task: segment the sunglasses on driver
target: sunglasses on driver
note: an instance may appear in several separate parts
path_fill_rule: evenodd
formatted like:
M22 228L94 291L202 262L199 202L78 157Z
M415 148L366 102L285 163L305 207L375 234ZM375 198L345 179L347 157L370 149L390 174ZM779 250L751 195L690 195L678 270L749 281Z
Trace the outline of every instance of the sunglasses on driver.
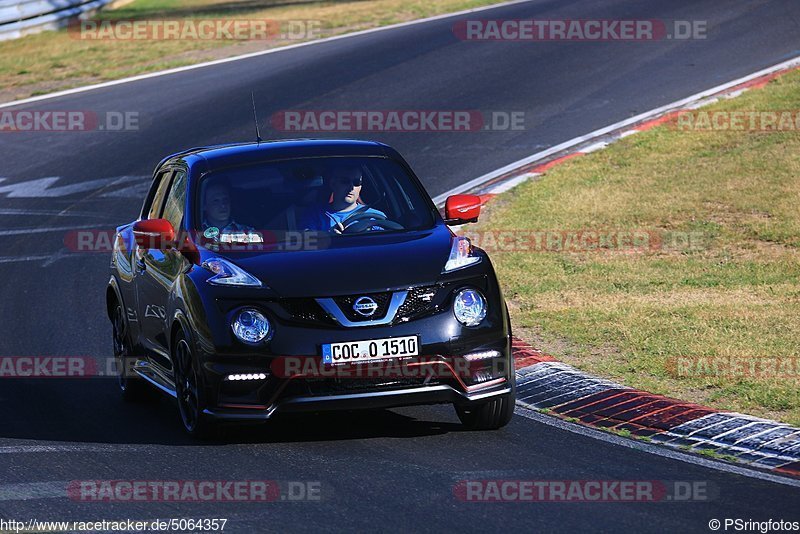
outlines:
M337 177L333 178L333 182L337 184L348 184L354 187L358 187L363 185L363 181L362 177L358 176L359 177Z

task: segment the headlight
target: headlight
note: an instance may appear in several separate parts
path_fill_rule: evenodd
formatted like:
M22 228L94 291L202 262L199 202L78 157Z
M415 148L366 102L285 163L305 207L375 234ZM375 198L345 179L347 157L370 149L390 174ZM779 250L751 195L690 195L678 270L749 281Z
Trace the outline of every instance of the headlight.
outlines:
M243 286L250 287L259 287L262 285L260 281L242 269L230 262L221 258L213 258L203 262L202 267L216 274L207 280L206 282L217 285Z
M466 326L477 326L486 317L487 311L486 301L484 297L478 290L467 288L459 291L455 297L453 310L455 316L459 322Z
M253 309L245 309L238 313L232 323L232 328L237 338L242 341L249 344L255 344L260 343L268 339L272 333L272 329L269 320L261 313Z
M481 261L481 257L474 255L471 241L465 237L455 237L452 242L450 254L442 273L446 273L472 265Z

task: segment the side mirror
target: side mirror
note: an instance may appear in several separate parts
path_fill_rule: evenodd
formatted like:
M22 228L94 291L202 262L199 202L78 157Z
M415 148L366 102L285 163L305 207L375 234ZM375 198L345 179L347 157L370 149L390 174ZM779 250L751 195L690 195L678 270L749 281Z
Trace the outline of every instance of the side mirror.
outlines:
M163 249L174 245L175 237L175 231L170 222L165 219L152 219L150 220L141 220L134 223L133 230L135 240L138 246L145 249Z
M453 195L447 198L445 206L445 222L449 225L458 225L468 223L477 222L480 214L480 210L482 202L480 197L476 195Z

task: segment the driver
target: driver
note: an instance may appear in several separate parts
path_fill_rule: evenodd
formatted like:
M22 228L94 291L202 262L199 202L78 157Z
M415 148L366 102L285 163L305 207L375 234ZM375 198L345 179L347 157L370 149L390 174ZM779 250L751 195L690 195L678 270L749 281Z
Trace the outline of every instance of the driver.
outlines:
M349 221L380 220L385 220L386 216L383 212L359 203L363 182L363 174L359 165L342 165L333 168L328 183L332 191L331 202L325 205L306 226L311 229L328 230L337 233L343 233ZM379 225L365 229L368 230L384 230Z

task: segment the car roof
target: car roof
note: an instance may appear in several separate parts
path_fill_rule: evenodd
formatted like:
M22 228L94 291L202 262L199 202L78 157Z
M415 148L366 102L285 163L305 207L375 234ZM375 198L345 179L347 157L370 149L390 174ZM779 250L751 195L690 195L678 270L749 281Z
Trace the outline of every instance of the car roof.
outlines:
M159 167L168 161L182 159L192 164L192 159L202 160L205 164L205 172L210 172L224 168L235 166L253 164L266 161L312 157L335 156L369 156L400 157L395 151L386 145L372 141L333 139L328 140L314 139L295 139L209 146L192 148L172 155L161 161Z

